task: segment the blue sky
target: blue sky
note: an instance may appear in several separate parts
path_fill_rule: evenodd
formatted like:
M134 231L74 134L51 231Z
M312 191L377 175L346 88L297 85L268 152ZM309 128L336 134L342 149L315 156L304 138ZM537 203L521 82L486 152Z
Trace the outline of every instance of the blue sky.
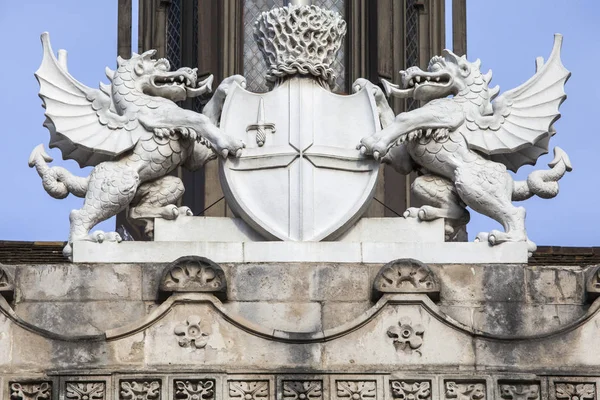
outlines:
M532 199L522 203L528 209L527 224L530 237L540 245L589 246L600 245L600 235L595 231L600 222L600 177L598 163L600 156L600 136L593 120L600 107L600 84L594 72L600 62L600 25L596 23L600 15L600 2L593 0L470 0L468 6L468 58L481 58L483 70L494 69L494 82L506 91L518 85L533 75L535 56L549 56L554 32L560 32L565 36L562 55L564 64L573 74L567 85L568 100L562 106L563 117L556 125L558 133L550 145L561 146L570 156L575 170L562 179L560 196L551 200ZM3 82L4 96L0 96L0 112L2 116L5 149L0 160L4 189L0 204L0 240L65 240L68 235L68 214L71 209L80 207L82 200L71 196L63 200L53 199L46 194L36 173L26 165L31 149L40 143L48 144L49 134L42 125L44 118L40 100L37 96L38 85L33 75L41 60L40 32L49 31L54 49L65 48L69 53L69 68L72 75L89 86L96 87L99 81L105 81L104 66L114 67L116 50L116 0L26 0L22 1L0 1L0 26L5 70ZM473 214L469 229L471 237L479 231L495 229L499 226L491 219ZM55 159L54 165L61 165L80 175L89 175L89 169L80 170L74 161L63 161L59 151L55 149L49 152ZM545 167L552 157L548 155L541 157L537 167L525 167L516 175L521 180L534 169ZM99 227L106 230L114 230L114 221L109 221Z

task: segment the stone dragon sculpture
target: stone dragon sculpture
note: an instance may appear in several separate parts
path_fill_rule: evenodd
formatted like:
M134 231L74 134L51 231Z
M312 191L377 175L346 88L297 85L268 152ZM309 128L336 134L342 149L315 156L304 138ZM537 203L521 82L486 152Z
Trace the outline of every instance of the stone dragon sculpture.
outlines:
M499 222L505 230L478 234L476 240L487 240L492 245L510 241L527 241L529 251L533 252L537 246L527 238L525 226L525 208L513 206L512 201L524 200L536 195L543 198L552 198L558 194L558 180L572 168L567 154L556 146L550 170L532 172L525 181L514 181L507 169L515 172L525 164L534 165L540 156L547 153L550 138L556 133L553 124L560 116L559 107L566 97L564 86L570 75L560 60L562 36L557 34L554 41L553 51L545 64L541 57L536 60L536 74L520 86L498 96L499 87L489 88L492 72L483 75L480 70L480 61L471 62L445 49L443 55L431 58L426 72L415 66L400 72L403 87L384 81L383 85L388 95L400 98L412 98L426 103L420 108L395 116L380 89L376 95L383 130L374 135L364 137L356 148L363 153L390 164L404 175L416 170L419 174L412 186L413 195L424 205L418 208L409 208L403 216L427 220L446 218L446 240L451 240L470 219L466 206ZM366 83L360 80L355 83L358 87Z
M183 194L184 188L180 178L168 174L180 166L193 170L200 168L217 154L223 157L240 156L244 143L224 135L217 125L228 88L233 82L246 85L242 76L231 76L221 83L202 114L180 108L176 103L211 91L212 75L202 81L197 78L197 69L183 68L170 72L170 63L165 59L153 60L156 50L151 50L126 60L119 57L117 71L105 69L111 85L100 84L100 89L92 89L75 80L67 70L65 50L60 50L56 59L51 47L48 32L41 35L44 54L42 63L35 75L39 82L46 118L44 125L51 133L50 147L59 147L65 159L74 159L82 167L94 167L89 177L78 177L61 167L49 167L47 163L53 161L40 144L30 153L29 166L35 168L42 179L44 189L52 196L60 199L70 194L85 198L83 207L70 213L70 233L68 243L63 252L69 258L72 254L72 243L77 240L104 241L122 241L120 235L115 232L89 232L94 226L129 207L129 217L146 224L145 232L151 236L153 229L153 218L175 219L180 214L192 214L189 208L176 206L177 201Z

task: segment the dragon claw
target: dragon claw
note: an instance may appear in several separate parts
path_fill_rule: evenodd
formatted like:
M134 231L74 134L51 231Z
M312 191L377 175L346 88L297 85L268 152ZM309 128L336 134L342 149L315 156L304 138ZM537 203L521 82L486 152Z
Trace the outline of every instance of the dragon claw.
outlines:
M223 158L227 158L229 154L229 150L228 149L223 149L221 152L221 156L222 154Z

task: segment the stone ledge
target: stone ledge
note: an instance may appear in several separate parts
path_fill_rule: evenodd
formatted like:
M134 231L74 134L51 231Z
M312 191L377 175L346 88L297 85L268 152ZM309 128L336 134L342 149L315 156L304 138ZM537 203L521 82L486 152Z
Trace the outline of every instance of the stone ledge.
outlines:
M485 243L396 243L320 242L138 242L107 243L75 242L73 261L77 263L154 263L171 262L182 256L203 256L217 263L272 262L323 262L379 264L402 258L412 258L429 264L514 264L527 263L527 252L526 243L506 243L493 247Z

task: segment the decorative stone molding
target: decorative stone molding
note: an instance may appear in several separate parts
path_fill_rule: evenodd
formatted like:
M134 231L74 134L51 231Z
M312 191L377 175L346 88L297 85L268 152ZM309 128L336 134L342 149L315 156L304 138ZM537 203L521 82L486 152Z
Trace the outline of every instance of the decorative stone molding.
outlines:
M339 50L346 32L346 23L339 13L314 6L287 6L273 9L260 15L255 24L254 37L265 59L268 69L266 80L271 87L283 78L295 75L311 75L318 79L328 86L333 88L336 76L332 65ZM311 41L306 41L309 36Z
M564 399L569 400L596 400L596 391L595 384L591 383L555 383L555 395L556 399L560 400Z
M192 347L198 349L204 348L206 346L208 339L208 334L202 331L200 324L202 319L198 316L192 315L187 318L186 322L178 325L174 328L174 334L178 336L178 342L181 347Z
M120 393L119 400L155 400L160 399L160 391L161 385L159 380L120 380Z
M594 269L591 274L587 280L586 285L586 295L589 302L593 301L600 296L600 266Z
M422 354L418 349L422 346L424 330L423 326L419 324L413 325L411 319L407 317L402 317L397 326L392 326L388 328L387 335L393 339L393 343L397 351L401 351L408 354L412 354L414 351L420 355Z
M104 400L106 397L106 386L104 382L67 382L65 389L65 395L66 399L71 400Z
M540 384L534 384L527 382L529 383L510 383L500 384L499 388L500 390L500 398L508 400L541 400L540 391Z
M8 273L4 269L0 267L0 295L4 296L10 302L14 297L14 285L12 280Z
M254 381L250 380L230 380L228 386L230 399L241 400L267 400L269 397L269 380L258 380Z
M481 382L466 382L447 381L445 384L445 399L470 400L483 400L487 399L486 388L485 383Z
M215 380L210 379L194 380L192 379L180 380L175 379L174 382L174 396L175 400L215 400Z
M356 380L338 380L336 383L336 393L338 399L357 400L372 400L376 399L377 392L376 387L376 380L366 380L362 381Z
M226 299L227 285L225 275L221 267L212 261L206 258L197 256L186 256L178 259L169 265L166 269L161 280L160 287L160 291L164 293L183 292L190 292L211 293L221 299Z
M439 300L440 287L431 269L425 264L419 261L412 259L399 259L390 262L382 267L375 279L373 285L373 296L376 300L386 293L422 293L426 294L435 301Z
M283 400L323 400L323 380L284 380L282 385L283 391Z
M390 382L390 387L393 399L404 400L432 400L431 391L431 381L412 381L394 380Z
M42 400L51 399L52 395L52 382L10 382L10 400Z

